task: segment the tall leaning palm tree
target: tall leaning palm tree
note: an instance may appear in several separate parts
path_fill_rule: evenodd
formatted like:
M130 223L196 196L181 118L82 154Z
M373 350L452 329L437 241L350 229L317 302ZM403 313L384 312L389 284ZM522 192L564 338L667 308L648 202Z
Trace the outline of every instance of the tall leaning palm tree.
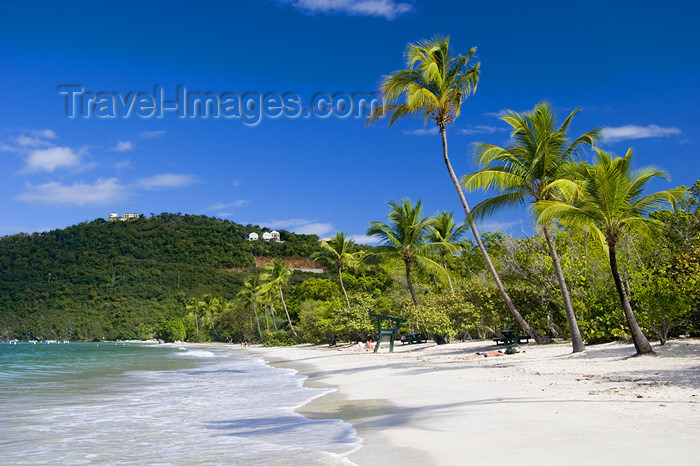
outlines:
M504 111L501 119L511 126L513 144L505 148L489 144L478 144L477 163L483 169L462 178L463 187L469 191L476 189L497 189L501 194L486 200L474 207L472 214L476 219L504 208L529 203L531 207L542 201L556 199L562 184L569 181L562 179L561 167L573 161L579 148L585 145L592 146L600 133L598 129L587 132L571 142L566 134L573 118L579 110L575 110L557 127L556 115L550 103L544 102L535 106L532 111L520 113L509 110ZM583 351L585 347L582 339L559 257L549 224L542 224L541 230L546 241L561 293L570 331L573 352Z
M255 318L260 339L263 340L263 337L257 311L257 303L259 298L260 288L260 281L258 275L253 275L244 282L243 287L238 294L242 301L244 306L252 308Z
M422 216L422 202L418 200L415 206L411 204L410 200L405 199L400 203L394 201L388 202L392 210L387 216L392 221L388 224L381 222L371 222L367 234L378 238L391 255L398 257L404 262L407 286L415 306L418 306L418 301L411 278L412 265L416 263L429 269L437 269L442 270L439 265L425 256L426 250L426 235L430 220Z
M440 257L440 265L445 269L450 289L454 295L454 290L447 266L446 258L448 254L456 254L461 248L460 243L466 230L466 224L457 225L454 221L452 212L437 212L435 216L430 221L427 242L429 247L436 249Z
M426 123L429 119L434 121L438 128L442 141L442 149L443 159L452 182L456 190L478 247L502 297L511 313L526 333L538 343L545 343L551 341L548 337L535 331L518 311L505 289L484 245L471 215L468 203L452 167L448 154L446 134L446 127L459 116L462 101L476 90L480 71L480 63L472 64L472 59L476 49L472 48L467 54L454 56L449 47L449 37L436 37L413 44L409 44L405 52L406 69L396 71L382 79L380 90L387 104L376 108L370 116L368 123L372 123L388 116L390 126L403 117L422 116Z
M654 167L646 167L632 172L630 165L632 153L629 149L624 158L617 157L596 148L597 154L595 164L591 165L586 163L569 165L568 173L577 184L575 196L569 195L563 200L545 200L535 205L535 211L538 215L538 223L545 224L558 220L562 225L589 231L607 248L611 271L627 323L638 355L654 352L636 319L618 271L616 247L623 234L633 231L645 236L652 236L662 224L659 220L647 218L647 214L668 202L675 207L675 202L683 196L683 191L678 189L667 190L643 196L643 191L646 184L656 177L668 178L666 173Z
M348 309L350 309L350 305L347 293L344 286L342 273L344 268L356 266L358 262L358 254L351 252L356 243L343 232L337 232L328 242L324 241L320 242L321 251L313 254L311 259L315 260L324 259L333 264L338 268L339 279L341 288L345 298Z
M265 272L261 278L268 282L267 286L272 287L276 287L279 293L286 315L290 328L295 337L298 336L293 326L284 297L282 288L289 280L293 272L291 268L287 266L284 262L278 259L274 259L265 266Z

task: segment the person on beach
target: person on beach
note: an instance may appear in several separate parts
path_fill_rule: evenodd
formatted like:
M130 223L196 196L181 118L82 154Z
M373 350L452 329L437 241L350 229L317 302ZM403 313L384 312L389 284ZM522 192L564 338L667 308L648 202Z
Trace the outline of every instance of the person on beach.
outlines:
M374 351L375 347L375 343L368 339L366 343L359 342L355 345L345 348L339 348L338 351L353 351L357 352L370 351Z
M478 352L473 355L470 355L458 358L463 360L480 359L489 357L506 356L506 353L505 353L500 350L496 351L482 352Z

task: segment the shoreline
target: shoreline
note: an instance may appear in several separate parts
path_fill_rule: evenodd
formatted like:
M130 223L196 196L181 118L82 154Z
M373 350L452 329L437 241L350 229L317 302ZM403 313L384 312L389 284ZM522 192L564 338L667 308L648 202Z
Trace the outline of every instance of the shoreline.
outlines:
M357 465L400 460L403 464L446 464L458 461L483 464L504 460L539 465L543 460L565 458L569 464L607 464L636 461L641 463L694 461L700 456L700 374L700 339L671 340L666 346L653 346L658 355L630 358L635 353L632 345L613 343L589 346L584 353L572 354L568 343L539 346L532 344L519 346L521 353L500 357L462 359L475 353L495 350L495 345L487 340L437 346L432 343L417 345L397 345L393 354L383 347L379 353L338 351L327 346L301 345L290 347L253 347L246 351L263 358L273 367L293 368L306 377L305 386L336 389L312 400L294 411L311 419L341 419L351 424L362 439L361 447L346 456Z

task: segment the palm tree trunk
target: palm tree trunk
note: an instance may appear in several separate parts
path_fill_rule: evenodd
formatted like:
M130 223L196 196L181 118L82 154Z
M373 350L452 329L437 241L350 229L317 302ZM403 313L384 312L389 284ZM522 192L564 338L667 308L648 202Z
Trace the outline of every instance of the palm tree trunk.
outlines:
M414 306L418 306L418 302L417 297L412 284L410 272L410 262L408 261L404 261L405 263L405 269L408 289L409 289L414 305Z
M611 270L615 283L616 288L622 305L626 320L631 333L634 344L638 355L654 353L648 340L642 331L636 319L627 296L625 292L619 275L616 257L615 243L608 245Z
M585 348L579 328L577 323L577 319L573 309L568 288L566 283L561 264L554 242L548 227L543 225L542 231L547 243L550 255L552 259L556 277L559 283L566 315L570 331L573 351L574 353L583 351Z
M264 305L264 311L266 327L266 331L268 332L270 331L269 322L268 309L266 305ZM265 304L264 302L263 304Z
M348 309L350 309L350 305L348 297L346 290L344 286L342 275L342 267L338 267L339 273L339 279L341 288L345 297Z
M281 284L279 284L279 289L280 295L282 302L290 328L295 337L297 337L298 336L292 324L292 323L283 295Z
M261 340L263 339L261 329L260 323L258 317L257 311L256 309L255 302L253 302L253 308L257 325L257 326Z
M551 339L548 336L541 334L532 328L526 320L521 315L508 295L488 254L474 222L470 214L470 209L458 180L452 168L448 155L446 135L444 124L439 124L442 139L443 151L443 157L450 176L459 196L463 208L468 220L474 237L488 268L490 273L496 284L499 291L509 310L523 330L527 334L539 344L550 343Z
M278 328L276 322L275 316L273 302L272 303L272 298L271 296L270 304L270 308L273 324L273 326L275 330L275 332L278 332Z
M454 290L450 275L446 265L445 252L440 251L441 260L441 264L445 270L447 276L448 282L452 295L454 295Z

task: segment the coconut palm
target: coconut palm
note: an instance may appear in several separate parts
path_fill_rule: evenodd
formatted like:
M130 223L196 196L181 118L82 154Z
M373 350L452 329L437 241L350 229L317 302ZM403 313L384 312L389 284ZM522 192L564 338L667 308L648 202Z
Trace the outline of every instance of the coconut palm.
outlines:
M388 202L392 210L387 216L392 221L388 224L381 222L371 222L367 235L378 237L382 244L390 254L398 257L404 262L407 286L415 306L418 306L418 302L411 278L411 268L414 263L432 270L443 270L439 265L425 256L428 251L426 245L427 230L430 224L430 220L422 216L422 203L419 199L414 207L408 199L404 199L401 203L394 201Z
M186 310L192 310L194 316L196 328L196 332L197 336L199 335L198 316L200 309L200 300L194 297L189 299L186 305Z
M295 337L298 336L294 328L285 302L282 288L289 280L293 272L291 268L287 266L284 262L278 259L274 259L264 267L266 272L260 277L267 282L267 286L272 287L276 287L282 302L290 328Z
M474 207L472 214L476 219L501 209L527 203L532 207L538 202L555 199L563 182L560 168L573 160L579 148L584 145L592 146L601 131L596 129L583 134L571 142L567 136L568 127L579 109L572 111L560 126L556 125L556 115L550 103L544 102L535 106L532 111L520 113L509 110L504 111L501 119L513 127L511 137L515 144L505 148L489 144L478 144L477 162L483 169L462 178L462 184L466 190L483 189L497 189L501 194L486 200ZM542 224L541 229L547 244L562 297L571 335L573 352L583 351L584 347L556 246L548 224Z
M338 269L340 285L344 295L349 310L350 305L347 293L344 286L342 273L344 268L357 266L359 257L357 253L350 252L355 245L352 239L348 238L345 233L337 232L328 242L320 241L321 251L313 254L311 259L316 260L323 259L335 265Z
M253 275L245 281L241 290L238 295L242 300L245 307L252 308L255 318L259 335L262 341L263 337L257 311L257 303L259 299L260 285L260 280L258 275Z
M203 312L203 321L209 323L215 336L218 338L218 334L214 326L214 321L215 319L221 311L223 306L220 299L211 295L205 295L198 303L199 307Z
M447 266L446 258L447 254L456 254L461 248L460 243L467 227L466 224L456 225L453 218L453 213L449 212L437 212L435 216L430 221L427 240L427 245L432 248L436 249L440 257L440 264L445 270L451 292L454 294L454 290Z
M408 45L405 54L406 69L396 71L382 79L380 86L380 92L388 103L375 109L370 116L368 123L372 123L388 116L390 126L398 120L405 117L422 116L426 123L429 119L434 121L438 128L442 141L442 155L451 180L456 190L478 247L503 299L511 313L527 334L539 343L549 342L550 338L535 331L521 315L507 293L489 256L474 222L471 217L468 203L452 167L448 154L446 134L446 127L459 116L462 101L476 90L480 69L480 63L473 64L472 59L476 49L472 48L467 54L454 56L449 47L449 37L436 37ZM403 99L404 103L396 103Z
M274 284L266 283L262 283L260 289L259 294L259 298L263 306L265 311L266 331L270 332L269 321L271 316L273 326L276 333L278 329L276 322L276 318L274 310L274 296L273 294L275 290ZM270 313L270 317L268 317L268 308ZM261 274L261 277L265 274Z
M665 172L654 167L647 167L634 171L630 169L632 151L628 150L624 158L617 157L596 148L597 155L594 166L586 163L568 165L567 170L572 179L577 183L575 197L571 192L562 200L545 200L535 204L535 211L538 215L538 224L545 225L557 220L562 225L592 232L594 237L607 247L611 271L627 323L638 355L654 352L636 319L618 271L616 248L623 234L633 231L644 236L652 236L663 223L646 216L649 212L662 206L666 201L675 206L675 201L683 196L683 190L677 189L663 191L643 196L643 189L648 182L657 177L669 179Z

